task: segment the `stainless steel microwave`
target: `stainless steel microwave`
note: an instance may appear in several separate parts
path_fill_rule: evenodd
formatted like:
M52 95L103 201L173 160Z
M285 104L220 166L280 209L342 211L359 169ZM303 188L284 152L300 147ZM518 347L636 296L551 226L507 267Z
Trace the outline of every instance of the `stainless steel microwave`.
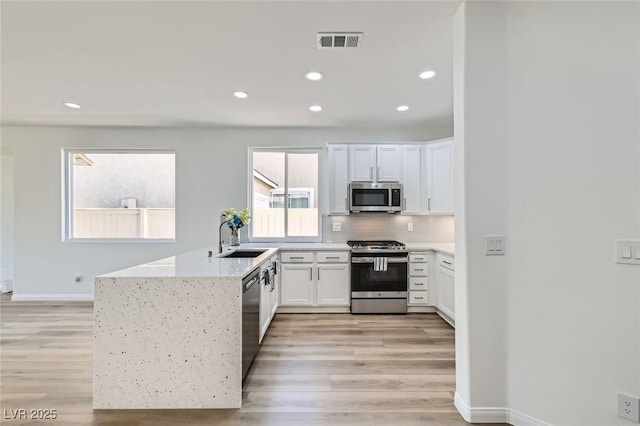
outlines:
M397 213L402 211L402 184L396 182L392 183L353 182L349 184L349 211L354 213L361 212L378 212Z

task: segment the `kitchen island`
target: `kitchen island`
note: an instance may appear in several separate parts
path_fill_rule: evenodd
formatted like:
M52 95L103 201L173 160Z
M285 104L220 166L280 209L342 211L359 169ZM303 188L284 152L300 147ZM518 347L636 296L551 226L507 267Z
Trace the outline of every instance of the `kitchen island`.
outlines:
M278 249L269 249L256 258L234 258L210 257L205 248L97 277L95 281L94 312L94 409L240 408L242 398L242 279L276 253Z

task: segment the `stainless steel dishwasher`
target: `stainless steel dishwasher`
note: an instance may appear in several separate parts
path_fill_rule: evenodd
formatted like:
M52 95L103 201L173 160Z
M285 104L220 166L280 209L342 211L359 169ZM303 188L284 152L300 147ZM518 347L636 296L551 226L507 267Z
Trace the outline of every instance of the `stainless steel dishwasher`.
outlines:
M242 377L244 381L250 367L259 349L259 333L260 329L259 318L260 292L260 269L258 268L242 280L243 297L242 298Z

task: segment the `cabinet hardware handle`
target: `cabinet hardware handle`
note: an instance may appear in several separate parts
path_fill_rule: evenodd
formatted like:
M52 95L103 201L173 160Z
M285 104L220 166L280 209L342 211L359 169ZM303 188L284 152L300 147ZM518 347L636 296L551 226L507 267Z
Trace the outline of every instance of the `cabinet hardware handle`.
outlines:
M449 265L450 265L453 263L443 260L443 263L445 263Z
M311 280L313 279L312 274L312 267L309 268L310 274L310 280Z
M420 299L421 300L425 298L421 297L417 297L416 295L415 299Z
M431 210L430 205L430 198L428 198L428 211L430 211Z
M348 198L345 198L345 210L349 211L348 210Z
M376 180L379 180L380 178L380 168L378 165L377 170Z
M319 282L320 280L320 269L321 268L317 267L317 278Z
M291 256L290 259L297 259L301 260L305 257L299 256Z
M406 210L406 198L403 198L403 210Z
M373 179L373 166L371 166L370 169L370 179Z
M339 256L328 256L327 259L339 259Z
M425 269L419 268L415 268L415 271L422 271Z

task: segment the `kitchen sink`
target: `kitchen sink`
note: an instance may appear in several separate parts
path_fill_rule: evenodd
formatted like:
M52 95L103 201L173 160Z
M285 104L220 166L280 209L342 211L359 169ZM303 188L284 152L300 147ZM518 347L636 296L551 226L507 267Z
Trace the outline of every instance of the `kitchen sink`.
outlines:
M223 254L217 257L224 258L254 258L260 256L268 250L235 250L227 254Z

